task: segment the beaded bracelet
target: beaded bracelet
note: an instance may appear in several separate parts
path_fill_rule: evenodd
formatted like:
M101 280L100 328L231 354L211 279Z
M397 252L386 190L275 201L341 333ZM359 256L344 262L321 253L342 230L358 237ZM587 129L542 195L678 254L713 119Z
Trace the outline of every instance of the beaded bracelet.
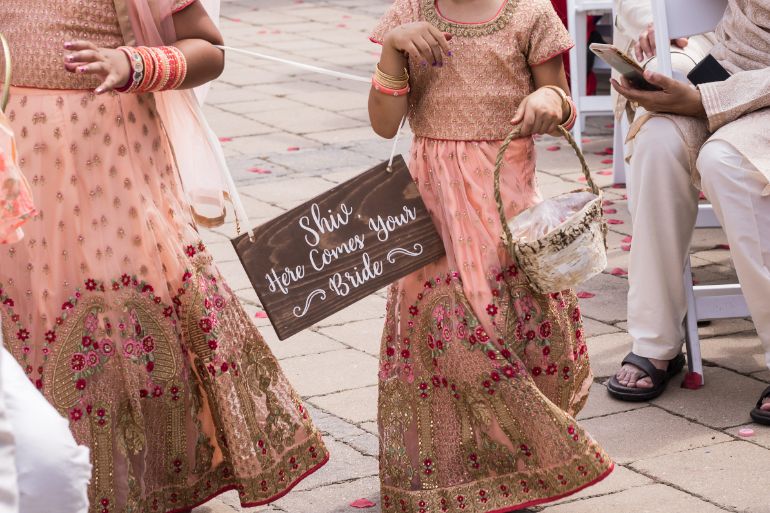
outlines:
M372 85L375 90L379 92L387 95L396 97L403 96L409 93L410 89L409 84L400 89L395 89L386 87L378 82L375 76L372 79Z
M128 57L132 71L127 84L115 90L123 93L144 93L157 92L179 88L186 78L187 72L187 63L183 52L174 46L164 46L162 47L122 47L118 48Z

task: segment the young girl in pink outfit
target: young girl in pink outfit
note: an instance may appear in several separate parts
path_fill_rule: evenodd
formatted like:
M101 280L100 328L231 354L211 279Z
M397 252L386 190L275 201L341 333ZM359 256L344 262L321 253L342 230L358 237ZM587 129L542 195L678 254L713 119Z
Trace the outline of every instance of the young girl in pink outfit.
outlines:
M493 190L494 161L503 140L516 124L523 135L509 146L501 174L502 195L509 218L541 201L536 183L533 134L554 132L557 126L575 120L574 108L564 92L567 88L561 56L573 44L548 0L396 0L374 31L371 39L383 46L369 101L370 120L377 134L393 138L403 116L407 115L415 135L409 167L443 240L447 256L397 282L390 292L381 350L379 415L382 509L386 512L503 513L554 500L601 481L614 467L609 457L576 423L573 416L583 407L592 381L579 306L571 290L549 295L535 294L500 242L501 230Z

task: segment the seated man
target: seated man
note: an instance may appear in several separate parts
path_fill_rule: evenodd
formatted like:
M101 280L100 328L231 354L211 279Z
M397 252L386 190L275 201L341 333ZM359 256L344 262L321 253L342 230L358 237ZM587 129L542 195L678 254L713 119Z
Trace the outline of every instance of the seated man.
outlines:
M701 185L726 233L739 280L770 366L770 253L770 132L766 129L770 118L770 32L764 24L770 17L770 6L764 0L729 0L729 6L715 36L716 42L711 53L732 76L726 81L702 85L697 88L649 71L645 72L646 79L662 88L660 92L641 91L613 80L614 89L647 111L631 128L632 148L629 188L634 235L631 257L629 303L629 331L634 339L634 350L624 361L624 365L607 387L615 397L627 400L647 400L661 394L668 378L681 370L684 361L681 352L683 333L682 322L686 308L682 276L697 213L698 191L692 184ZM769 386L752 412L755 421L770 425L770 390Z

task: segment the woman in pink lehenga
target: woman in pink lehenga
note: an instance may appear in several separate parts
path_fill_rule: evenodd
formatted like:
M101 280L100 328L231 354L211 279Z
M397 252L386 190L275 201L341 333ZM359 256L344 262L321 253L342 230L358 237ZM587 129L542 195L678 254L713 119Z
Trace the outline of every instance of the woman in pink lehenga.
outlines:
M181 162L200 164L199 183L219 180L216 169L198 158L201 149L216 151L204 138L178 136L205 132L189 89L218 76L223 64L219 33L196 0L68 0L3 0L0 4L0 29L10 40L14 61L12 98L7 111L18 140L19 164L31 187L39 214L26 224L24 241L0 248L0 303L5 343L38 388L69 421L76 440L90 447L94 471L89 492L91 513L184 511L227 489L237 489L243 504L263 504L280 496L326 461L327 453L304 408L265 343L214 265L196 230L195 220L218 199L198 192ZM160 85L181 79L180 90L153 94L120 94L110 90L117 85L140 91L152 89L154 80L144 80L154 68ZM143 53L145 76L135 66L128 83L129 67L142 43L166 53ZM114 48L131 45L125 52Z
M501 194L509 218L541 201L535 175L534 133L551 133L559 123L569 124L576 114L565 94L566 80L560 55L572 44L548 0L396 0L374 31L371 39L384 45L368 108L374 129L383 136L392 137L405 113L415 134L408 167L443 240L447 256L400 280L390 291L380 357L379 411L381 492L384 513L503 513L558 499L604 479L614 467L611 459L572 418L584 406L592 380L578 300L570 290L545 296L534 292L501 243L501 229L493 185L494 162L503 141L517 122L524 136L511 142L501 169Z

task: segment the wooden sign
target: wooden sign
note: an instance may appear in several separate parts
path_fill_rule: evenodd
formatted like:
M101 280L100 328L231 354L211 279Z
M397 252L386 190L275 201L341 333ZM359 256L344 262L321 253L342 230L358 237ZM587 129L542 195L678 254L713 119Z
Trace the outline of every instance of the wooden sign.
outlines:
M444 247L402 157L398 156L393 162L392 173L386 170L387 163L383 163L255 229L253 241L245 234L233 240L233 245L281 341L444 255Z

